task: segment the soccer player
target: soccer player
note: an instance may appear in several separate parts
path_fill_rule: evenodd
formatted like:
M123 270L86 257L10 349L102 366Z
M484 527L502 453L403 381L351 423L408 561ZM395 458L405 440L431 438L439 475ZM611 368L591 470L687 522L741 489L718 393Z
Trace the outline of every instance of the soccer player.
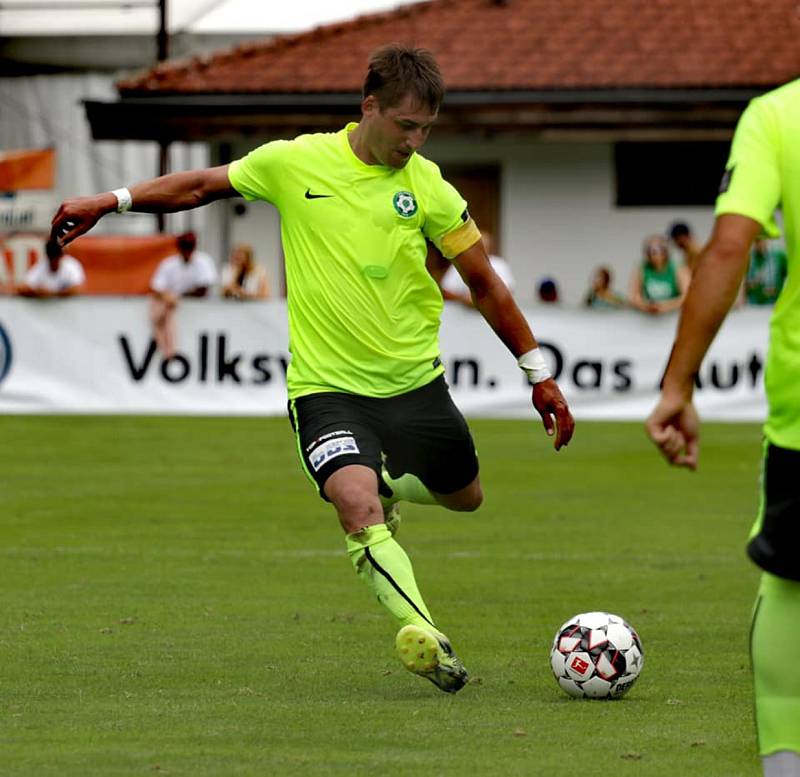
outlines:
M761 505L747 547L749 556L763 571L753 619L751 643L759 746L766 777L800 777L800 477L800 242L800 79L753 100L739 120L716 207L716 219L710 242L703 251L684 304L676 339L664 378L661 399L646 423L648 433L671 464L696 469L699 451L699 419L692 402L694 380L704 356L735 299L748 264L750 245L759 235L778 236L773 211L782 204L788 252L789 275L772 315L766 381L769 409L764 431Z
M361 121L334 133L320 133L267 143L229 165L169 175L112 192L64 201L53 220L52 230L65 244L87 230L104 214L115 211L174 212L235 195L270 202L279 209L286 266L291 359L287 376L290 416L302 465L323 499L332 503L346 535L347 550L356 572L401 626L395 645L404 666L447 692L456 692L467 682L467 672L436 624L417 587L410 559L396 540L400 500L440 505L455 511L474 511L482 502L477 455L466 423L450 398L439 353L438 332L443 301L437 285L426 269L427 239L455 265L469 287L476 305L532 382L532 402L557 450L569 443L575 424L558 386L551 377L528 324L490 264L465 201L442 177L437 166L418 154L436 119L444 87L436 61L427 51L391 45L372 54L364 84Z

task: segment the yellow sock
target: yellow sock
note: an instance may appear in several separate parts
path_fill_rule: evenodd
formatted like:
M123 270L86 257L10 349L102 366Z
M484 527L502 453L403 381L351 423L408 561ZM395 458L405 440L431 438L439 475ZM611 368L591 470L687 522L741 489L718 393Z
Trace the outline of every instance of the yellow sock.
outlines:
M385 523L366 527L358 532L347 535L346 542L349 556L358 575L371 589L381 604L388 610L401 626L412 624L424 627L433 627L433 621L418 589L410 560L404 550L393 538Z
M402 475L397 478L392 478L384 468L382 474L383 480L393 493L392 501L397 501L401 500L419 504L434 505L439 504L436 499L419 478L412 474L408 473Z

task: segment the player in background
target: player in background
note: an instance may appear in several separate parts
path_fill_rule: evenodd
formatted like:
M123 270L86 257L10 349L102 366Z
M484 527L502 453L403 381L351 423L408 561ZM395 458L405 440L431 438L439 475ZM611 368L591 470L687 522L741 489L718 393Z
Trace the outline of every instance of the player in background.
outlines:
M716 219L710 242L703 251L682 310L676 338L663 381L661 399L646 423L648 434L671 464L696 469L699 452L699 419L692 401L694 380L704 356L735 299L748 265L750 246L759 235L778 236L773 212L782 205L788 256L788 278L775 307L770 324L770 342L765 377L769 409L764 431L761 504L746 551L763 572L753 617L751 644L759 747L766 777L800 777L800 236L800 79L753 100L739 120L716 206Z
M52 230L65 244L91 228L102 215L115 211L175 212L236 195L269 202L279 208L286 265L291 361L287 375L290 414L301 462L323 498L335 506L354 568L401 627L395 643L403 665L450 693L459 690L467 680L467 672L436 624L418 589L409 558L395 538L398 500L441 505L455 511L473 511L483 502L477 458L467 424L450 399L437 344L443 297L425 265L427 239L452 261L470 289L476 306L531 379L533 404L557 450L569 442L575 426L565 400L549 372L528 324L504 284L492 269L465 201L441 176L438 167L418 154L436 118L444 89L438 66L429 52L392 45L373 53L364 83L361 120L335 133L321 133L267 143L227 166L169 175L112 192L64 201L53 220Z

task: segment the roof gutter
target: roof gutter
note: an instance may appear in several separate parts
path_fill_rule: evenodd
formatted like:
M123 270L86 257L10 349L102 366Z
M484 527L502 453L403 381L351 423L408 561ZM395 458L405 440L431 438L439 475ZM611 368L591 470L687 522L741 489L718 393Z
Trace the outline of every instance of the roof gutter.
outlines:
M764 90L755 88L729 89L653 89L452 91L447 96L439 119L442 129L459 133L515 132L540 133L546 130L628 130L632 128L657 131L659 127L679 134L682 128L730 131L747 102ZM286 137L306 131L328 131L359 115L360 94L347 92L329 93L231 94L148 94L124 95L118 102L84 101L85 108L95 140L133 139L166 142L177 140L218 140L252 136L265 137Z

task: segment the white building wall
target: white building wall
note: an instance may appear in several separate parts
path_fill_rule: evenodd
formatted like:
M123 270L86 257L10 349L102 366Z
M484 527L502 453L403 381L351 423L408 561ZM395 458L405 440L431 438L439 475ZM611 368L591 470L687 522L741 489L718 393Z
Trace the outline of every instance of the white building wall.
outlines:
M106 191L154 177L158 174L159 147L155 142L125 141L94 141L82 101L90 99L113 101L117 96L114 84L119 74L91 72L85 73L52 74L0 79L0 151L52 147L56 149L57 167L55 187L50 193L53 211L63 199ZM110 214L94 228L94 234L153 234L156 230L156 217L149 214L128 213L121 216ZM208 146L204 143L175 143L170 146L171 172L208 166ZM192 229L199 233L201 242L209 238L204 229L204 210L167 216L167 231L176 232Z
M535 291L541 277L552 277L558 282L564 306L578 306L587 290L589 276L596 265L607 264L613 271L615 289L625 294L630 274L641 257L641 246L646 235L665 231L674 220L688 221L701 243L708 237L713 221L712 207L616 207L612 143L552 143L513 141L477 141L434 137L425 148L424 155L440 163L497 163L501 170L500 239L504 256L510 263L517 282L516 297L525 305L535 302ZM245 216L230 216L230 242L246 241L254 245L258 259L267 265L276 290L282 277L278 212L265 203L248 203ZM242 155L257 144L235 146L234 157ZM691 171L687 170L687 185L691 185Z
M665 231L674 220L683 220L691 225L700 241L705 241L713 224L713 207L616 207L612 143L558 143L490 141L478 143L432 140L426 150L427 156L439 162L473 162L498 163L501 169L500 235L505 257L511 264L517 283L516 295L525 305L535 301L535 291L541 277L552 277L557 281L565 306L579 305L588 287L588 280L593 268L601 263L612 268L615 288L622 293L626 292L630 274L641 257L641 244L647 235ZM691 171L687 171L687 185L691 185Z

